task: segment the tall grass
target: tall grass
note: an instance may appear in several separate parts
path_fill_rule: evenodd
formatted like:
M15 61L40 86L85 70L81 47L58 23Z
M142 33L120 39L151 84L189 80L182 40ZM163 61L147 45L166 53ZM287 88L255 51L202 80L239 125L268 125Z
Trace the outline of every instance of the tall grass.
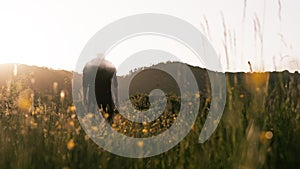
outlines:
M1 103L0 112L0 168L122 168L213 168L290 168L296 168L300 165L297 159L299 153L300 123L300 97L299 93L300 85L300 75L283 72L270 74L272 82L278 82L270 84L264 104L260 101L263 90L257 87L249 87L244 79L252 78L253 74L237 74L227 73L231 86L232 101L227 102L223 117L216 131L206 143L198 144L198 138L208 112L210 103L210 98L203 95L197 95L201 101L199 116L194 126L185 139L172 149L160 155L143 159L131 159L114 155L104 150L91 141L82 129L76 117L76 110L71 101L65 100L63 104L58 93L51 100L35 99L33 109L26 110L17 104L20 94L28 88L21 79L17 78L0 90ZM130 130L123 134L135 136L135 132L139 132L139 137L147 137L157 134L158 130L163 130L169 127L175 118L171 116L166 116L161 119L162 123L159 128L148 126L140 126L139 130L131 131L132 123L116 123L115 129L124 133L124 129ZM135 103L139 104L140 99L136 97ZM238 83L233 83L236 74ZM190 103L196 102L190 97ZM180 104L175 101L173 106ZM94 130L101 130L99 127ZM126 106L122 108L126 110Z

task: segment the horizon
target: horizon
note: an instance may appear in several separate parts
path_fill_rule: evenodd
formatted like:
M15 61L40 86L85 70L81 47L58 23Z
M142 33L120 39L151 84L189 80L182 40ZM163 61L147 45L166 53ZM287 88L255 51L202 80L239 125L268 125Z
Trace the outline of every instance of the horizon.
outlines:
M218 72L220 71L216 71L210 70L206 68L185 63L178 61L169 61L165 62L160 62L149 66L141 67L134 68L129 70L128 72L120 74L117 73L117 76L120 77L124 77L130 75L130 74L140 70L143 70L143 68L149 68L154 67L160 64L179 63L186 64L189 66L190 66L208 71ZM300 71L297 70L293 71L292 71L285 69L281 70L273 71L252 71L231 71L219 72L222 73L234 73L232 74L239 73L251 74L256 73L277 73L286 72L286 71L292 74L300 74ZM58 69L45 66L34 65L18 63L0 63L0 66L10 65L12 66L16 65L18 66L22 65L24 66L42 68L47 69L55 71L66 71L71 73L79 73L75 71L74 70ZM78 72L80 73L78 74L82 74L82 72Z

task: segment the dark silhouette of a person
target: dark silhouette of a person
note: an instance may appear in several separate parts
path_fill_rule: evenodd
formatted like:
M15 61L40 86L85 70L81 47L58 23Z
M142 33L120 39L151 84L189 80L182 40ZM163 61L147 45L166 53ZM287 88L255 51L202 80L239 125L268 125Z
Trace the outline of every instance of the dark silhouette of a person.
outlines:
M114 65L110 62L100 57L99 57L92 60L85 65L83 72L83 91L85 104L88 106L88 111L93 113L99 108L103 110L103 113L108 113L108 117L107 120L111 123L113 119L114 114L117 114L116 106L118 106L118 84L116 74L116 69ZM95 101L93 98L96 98L96 103ZM113 87L113 93L112 90L112 85ZM115 105L114 103L115 100Z

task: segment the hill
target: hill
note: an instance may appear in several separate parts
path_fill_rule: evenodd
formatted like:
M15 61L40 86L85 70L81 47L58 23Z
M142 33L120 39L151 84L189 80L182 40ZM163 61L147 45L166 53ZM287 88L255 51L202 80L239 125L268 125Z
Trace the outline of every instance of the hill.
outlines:
M125 94L126 95L124 87L129 87L129 92L132 94L148 91L149 89L158 88L165 89L165 92L174 92L178 94L178 85L176 85L174 79L167 73L158 69L164 67L174 74L175 74L176 78L183 82L183 83L190 86L189 82L193 80L187 76L188 70L185 68L189 68L193 74L198 86L200 92L204 97L209 97L210 83L207 70L202 68L184 64L177 62L169 62L167 63L160 63L147 68L139 68L127 75L118 77L119 87L119 94L123 99ZM21 79L25 86L32 89L37 93L44 96L58 95L63 90L68 99L72 99L72 82L73 72L62 70L55 70L44 67L31 66L20 64L0 64L0 86L5 86L10 82L17 79ZM245 87L245 84L250 84L254 82L261 83L267 80L266 77L261 77L263 73L244 73L241 72L237 73L228 73L228 80L232 83ZM287 86L291 75L294 75L297 82L299 79L299 73L290 73L287 71L282 72L272 72L268 74L268 81L269 89L274 88L279 77L284 81ZM17 71L15 77L14 74L14 70Z
M0 86L6 86L10 82L18 80L22 81L22 82L25 87L33 89L37 93L44 96L58 94L62 91L66 92L65 93L67 98L71 98L72 89L71 84L71 80L73 75L72 72L61 70L55 70L44 67L31 66L20 64L2 64L0 67Z

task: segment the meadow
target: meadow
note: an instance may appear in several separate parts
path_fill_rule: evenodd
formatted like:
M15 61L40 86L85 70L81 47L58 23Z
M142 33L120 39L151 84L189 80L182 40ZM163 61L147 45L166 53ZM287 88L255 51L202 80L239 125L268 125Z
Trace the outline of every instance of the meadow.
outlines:
M300 77L299 73L275 72L273 73L226 73L227 83L227 101L223 116L214 134L203 144L198 143L198 138L210 106L210 96L196 95L201 101L198 117L190 132L180 143L170 150L162 154L153 157L136 159L117 156L104 150L96 144L88 137L77 119L76 108L73 104L71 99L65 97L64 93L57 93L46 99L42 93L34 93L34 89L27 85L28 78L15 78L0 89L0 168L6 169L23 168L45 168L69 169L82 168L135 168L167 168L228 169L271 169L275 168L282 169L297 169L300 165L299 159L300 151ZM176 112L169 112L169 115L161 116L158 125L148 125L134 126L132 123L120 120L113 123L115 130L131 136L148 137L164 131L176 120ZM134 104L148 107L147 102L139 97L131 97ZM172 97L171 106L178 106L180 98ZM190 101L192 106L195 101L191 96ZM121 109L126 110L126 103ZM102 129L96 126L95 131Z

